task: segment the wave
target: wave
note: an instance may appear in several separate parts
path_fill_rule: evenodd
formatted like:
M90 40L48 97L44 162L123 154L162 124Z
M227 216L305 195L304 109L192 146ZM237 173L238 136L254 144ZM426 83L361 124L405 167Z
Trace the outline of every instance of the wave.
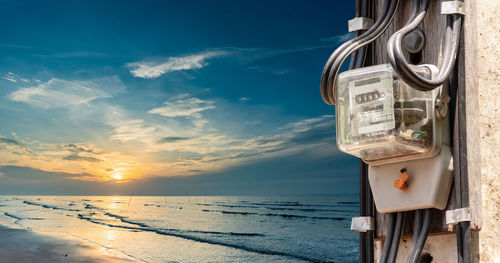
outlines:
M210 234L220 235L241 236L264 236L263 234L255 233L250 233L228 232L209 231L193 230L188 230L172 229L168 229L162 228L162 230L172 231L177 232L187 232L191 233ZM122 222L125 223L145 228L152 229L152 227L148 226L149 225L143 223L130 220L126 217L106 212L105 215L111 217L118 219Z
M22 220L24 219L20 217L6 212L4 212L4 215L12 218L18 220Z
M204 209L203 212L213 212L226 214L247 215L269 216L274 217L292 218L309 219L331 220L339 221L344 220L347 218L341 217L332 217L312 216L299 215L289 214L285 214L265 213L241 212L234 211L216 210L212 210Z
M350 205L359 204L359 202L355 201L341 201L336 203L341 204L346 204Z
M224 233L232 235L253 235L255 234L244 233L222 232L212 232L198 231L171 229L161 229L153 228L141 223L139 224L145 227L132 227L120 225L116 225L102 222L91 218L81 214L78 214L78 218L93 223L118 228L155 233L161 235L171 236L181 238L192 241L228 247L261 254L277 256L281 256L313 262L324 262L326 261L314 258L280 251L276 251L263 248L258 248L245 245L232 243L219 240L202 237L190 234L191 233L200 233L219 234ZM127 220L122 216L107 213L107 215L121 220L124 219L128 222L132 221Z
M258 213L250 212L238 212L232 211L216 210L212 210L204 209L201 211L206 212L217 212L227 214L231 214L248 215L259 215Z
M353 201L341 201L337 202L334 204L305 204L298 202L282 202L278 201L274 202L258 202L242 201L238 201L239 203L243 203L252 205L260 207L265 206L275 206L296 207L335 207L339 205L340 204L348 204L350 205L359 204L359 202ZM218 202L221 203L223 202Z
M214 206L218 207L237 208L252 208L265 209L279 211L293 211L314 212L351 212L351 210L341 209L333 209L311 208L305 208L283 207L268 207L260 206L238 205L234 205L216 204L212 204L201 203L196 205L205 206Z
M23 203L29 205L37 206L49 209L59 210L70 211L77 212L81 210L75 209L66 208L54 206L46 204L40 203L24 200Z

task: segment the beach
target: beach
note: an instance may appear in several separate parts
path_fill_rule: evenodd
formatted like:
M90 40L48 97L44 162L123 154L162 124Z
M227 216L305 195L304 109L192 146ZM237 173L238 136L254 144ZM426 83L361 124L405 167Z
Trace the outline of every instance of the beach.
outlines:
M349 219L358 213L358 205L353 196L228 197L224 196L212 197L187 196L183 197L143 196L130 197L124 196L1 196L0 201L0 239L0 262L222 262L271 262L275 263L306 262L357 262L356 234L349 230Z
M39 262L37 263L70 262L80 263L87 262L137 262L130 257L113 255L106 253L106 250L99 246L67 237L58 238L53 236L39 234L29 230L4 227L0 225L0 262L9 262L24 263Z

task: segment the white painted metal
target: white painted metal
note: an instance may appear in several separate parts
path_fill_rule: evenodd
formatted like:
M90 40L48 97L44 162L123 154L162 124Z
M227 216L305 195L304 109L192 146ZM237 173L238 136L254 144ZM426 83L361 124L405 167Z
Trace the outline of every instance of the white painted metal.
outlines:
M375 228L374 218L372 217L353 217L351 223L351 230L354 231L362 232L373 231Z
M432 158L422 159L392 164L369 167L369 181L372 190L377 211L381 213L388 213L402 211L431 208L444 209L446 206L451 186L452 178L452 171L449 165L452 159L449 146L442 145L440 153ZM394 187L394 181L400 178L400 170L404 168L407 170L409 176L407 190L401 190Z
M458 223L471 220L471 216L469 208L462 208L458 209L450 210L446 211L446 224L452 225L453 224L458 224Z
M445 15L452 14L458 14L465 15L465 11L464 4L462 1L446 1L441 3L441 14Z
M349 32L353 32L362 30L366 30L370 28L373 24L374 22L372 19L364 17L357 17L348 21L348 30Z

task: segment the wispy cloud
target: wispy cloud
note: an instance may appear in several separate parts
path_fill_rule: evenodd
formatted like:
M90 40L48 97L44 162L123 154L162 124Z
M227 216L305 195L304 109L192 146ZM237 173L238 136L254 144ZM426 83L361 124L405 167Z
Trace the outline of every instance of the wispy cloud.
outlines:
M119 121L110 122L109 124L114 127L114 133L111 137L111 140L122 142L126 142L139 141L146 142L150 140L155 133L157 129L155 127L145 124L144 120L138 119L133 120Z
M11 48L26 49L32 49L32 47L30 46L20 45L14 44L0 43L0 46L3 47Z
M181 141L189 140L191 138L187 137L182 137L170 136L166 136L168 137L164 137L157 141L160 143L171 143Z
M172 71L190 70L202 68L208 64L205 60L212 58L223 56L228 54L228 51L218 50L216 51L208 51L195 54L173 57L169 57L153 60L145 60L137 62L129 63L126 65L130 70L131 74L136 77L145 78L155 78Z
M210 100L204 100L194 97L192 97L188 94L184 94L175 97L165 102L163 106L151 109L148 113L157 114L167 117L180 117L185 116L199 117L198 113L207 110L215 108L214 101Z
M101 98L108 98L117 93L124 91L124 84L116 77L112 77L110 78L106 78L82 81L71 81L58 79L54 78L44 83L34 86L26 88L21 88L9 94L8 98L13 101L22 102L26 103L33 107L45 109L68 106L72 105L85 104L93 100Z
M354 38L354 33L351 32L347 33L320 39L321 42L330 43L334 43L336 44L344 42Z
M0 136L0 150L1 150L17 155L21 155L36 156L36 153L29 148L29 147L22 143L14 139L7 138L3 137Z
M352 34L348 34L321 39L324 44L278 49L254 48L228 47L224 47L198 53L179 56L166 57L153 59L147 59L136 62L132 62L125 65L129 69L131 74L136 77L149 79L159 77L169 72L176 71L199 69L208 65L207 59L209 59L231 55L232 58L242 63L246 63L257 60L268 58L274 56L311 51L324 48L328 48L341 41L352 38ZM283 69L271 68L260 66L253 66L248 69L279 75L283 75L289 73L290 69Z
M73 144L67 144L62 146L61 148L66 151L70 153L62 158L63 160L76 161L95 162L99 162L103 161L99 158L99 155L101 155L101 151L96 148L95 146L85 143Z
M212 151L199 155L183 158L176 163L188 167L204 167L205 163L220 167L226 167L259 159L294 154L314 150L319 156L326 151L318 149L330 149L335 148L335 141L333 121L330 115L326 115L315 118L306 119L287 124L277 130L281 131L277 134L266 136L259 136L243 140L231 140L226 137L219 138L214 137L215 140L211 140ZM199 146L203 144L202 140L195 138L184 143L175 145L178 151L187 150L190 145Z
M238 101L241 102L249 101L252 99L248 97L241 97L241 99L240 97Z
M17 77L14 73L10 72L7 72L9 73L3 75L2 78L2 79L15 83L17 83Z
M37 54L31 55L35 57L46 58L76 58L97 57L109 57L109 54L102 53L98 52L88 51L75 51L71 52L67 52L48 54Z
M252 67L248 67L248 69L253 70L259 72L266 73L279 76L284 75L290 72L291 71L290 69L282 68L276 68L264 66L250 66Z

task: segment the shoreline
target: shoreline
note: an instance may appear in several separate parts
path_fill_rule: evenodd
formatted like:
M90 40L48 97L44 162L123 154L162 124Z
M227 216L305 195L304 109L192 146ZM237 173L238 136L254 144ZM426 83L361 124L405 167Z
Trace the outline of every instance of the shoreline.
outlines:
M63 262L87 263L92 262L138 262L132 258L124 256L122 257L106 253L101 246L78 240L74 238L58 237L50 235L45 235L37 232L19 228L11 228L4 225L0 225L0 263L7 262L25 263L36 262L42 263Z

